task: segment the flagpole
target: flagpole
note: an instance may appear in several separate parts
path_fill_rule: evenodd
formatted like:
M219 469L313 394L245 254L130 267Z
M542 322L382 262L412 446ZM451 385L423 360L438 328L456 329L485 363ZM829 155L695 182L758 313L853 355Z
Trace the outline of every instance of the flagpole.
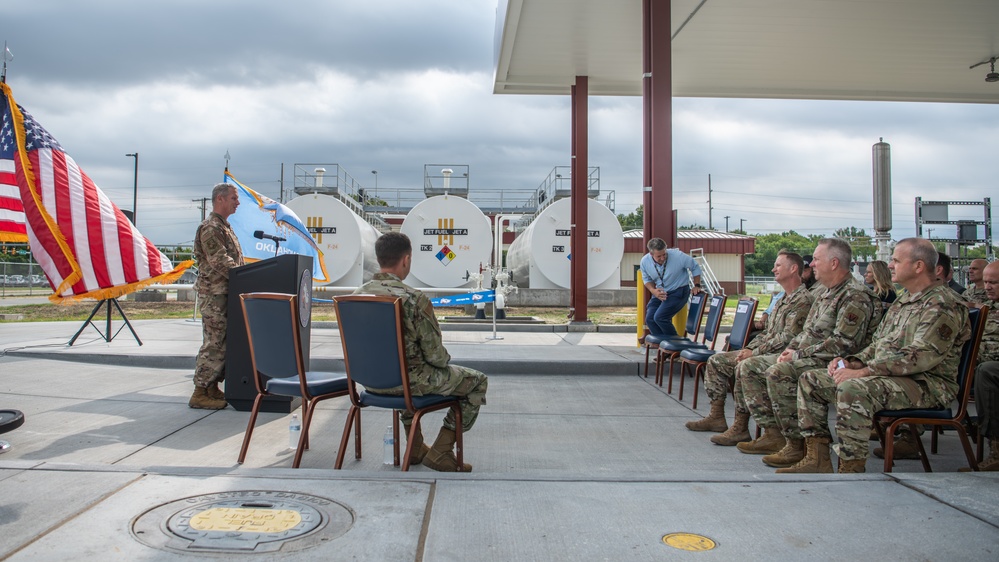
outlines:
M11 60L13 60L13 56L8 47L6 40L4 44L3 59L3 63L2 72L0 72L0 83L6 83L6 74L7 70L8 54Z

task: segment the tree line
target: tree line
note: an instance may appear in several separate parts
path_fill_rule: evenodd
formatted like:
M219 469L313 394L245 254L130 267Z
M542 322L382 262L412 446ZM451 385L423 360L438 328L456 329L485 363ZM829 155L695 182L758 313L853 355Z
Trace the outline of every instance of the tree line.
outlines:
M827 236L823 234L800 234L793 230L778 233L754 234L756 253L745 256L745 275L750 276L769 276L778 253L782 250L792 251L803 255L810 255L820 240ZM877 248L872 235L868 235L864 229L851 226L834 230L833 236L844 239L850 243L855 261L867 262L875 259ZM639 207L633 213L616 215L624 230L643 228L643 207ZM962 256L971 259L986 257L986 245L980 244L966 249ZM717 230L698 225L678 226L678 230ZM939 251L947 252L945 242L933 242ZM738 230L730 230L731 233L748 235L748 233ZM999 253L999 247L994 247L994 253Z

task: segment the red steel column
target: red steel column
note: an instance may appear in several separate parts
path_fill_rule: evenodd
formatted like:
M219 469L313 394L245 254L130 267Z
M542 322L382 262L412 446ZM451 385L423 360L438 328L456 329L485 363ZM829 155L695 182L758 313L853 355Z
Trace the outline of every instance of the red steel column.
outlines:
M671 248L676 246L676 228L672 208L672 123L671 36L671 0L643 0L643 104L644 116L643 139L643 170L644 238L646 242L653 237L663 238Z
M570 241L571 263L570 297L572 310L572 322L587 322L587 267L589 250L587 237L588 227L588 123L587 119L588 105L588 76L575 76L575 84L571 88L571 149L572 153L571 170L571 236Z

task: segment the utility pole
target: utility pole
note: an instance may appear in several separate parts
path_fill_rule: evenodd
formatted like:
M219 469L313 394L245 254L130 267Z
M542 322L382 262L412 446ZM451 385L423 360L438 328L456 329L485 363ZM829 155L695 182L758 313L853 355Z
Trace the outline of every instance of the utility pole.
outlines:
M726 216L728 215L724 216L726 223L725 231L726 233L729 232L729 220L730 216Z
M743 223L747 220L745 219L740 218L740 228L739 230L744 233L746 232L743 227Z
M713 211L712 202L712 195L711 178L711 174L708 174L708 203L709 207L708 224L708 229L713 231L712 222L712 209Z
M132 221L133 225L136 225L137 215L137 182L138 164L139 156L138 152L126 154L126 157L133 157L134 159L133 193L133 198Z
M200 203L201 215L201 221L203 222L206 218L206 213L207 203L210 198L204 197L199 199L193 199L191 202Z

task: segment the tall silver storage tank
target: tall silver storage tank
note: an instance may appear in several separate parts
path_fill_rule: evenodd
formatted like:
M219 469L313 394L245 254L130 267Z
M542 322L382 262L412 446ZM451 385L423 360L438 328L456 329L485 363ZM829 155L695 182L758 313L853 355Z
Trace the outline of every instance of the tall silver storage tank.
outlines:
M873 222L875 231L887 233L892 230L891 168L891 158L890 145L881 139L872 146L873 174L873 205L874 209Z
M379 270L374 250L374 243L380 235L379 231L364 220L337 198L329 195L317 194L306 194L289 201L286 205L301 218L324 254L324 260L330 281L327 285L353 287L358 286L370 280L373 274Z
M547 206L512 243L507 254L507 264L513 280L519 287L536 288L569 288L571 283L570 245L571 227L571 199L562 199ZM624 250L623 232L616 216L608 208L594 200L587 199L588 231L587 289L620 289L620 265Z
M425 199L411 209L399 230L410 238L413 246L412 270L406 284L418 287L443 288L470 287L475 284L467 278L469 273L477 273L480 268L490 264L492 249L492 235L490 222L476 205L464 198L451 195L442 195Z

